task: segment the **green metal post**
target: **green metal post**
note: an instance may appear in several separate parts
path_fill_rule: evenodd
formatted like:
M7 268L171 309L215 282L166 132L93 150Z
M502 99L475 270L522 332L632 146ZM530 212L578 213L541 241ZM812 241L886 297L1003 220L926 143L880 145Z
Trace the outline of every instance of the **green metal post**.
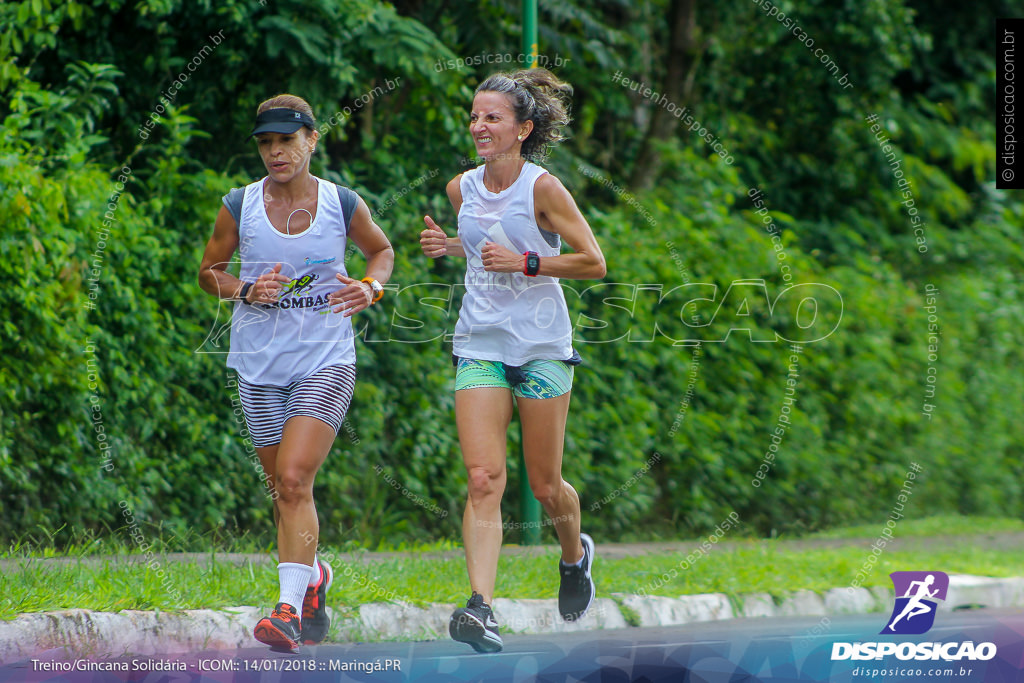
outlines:
M537 66L538 49L537 28L538 19L537 0L522 0L522 21L523 29L522 42L525 68L532 68Z
M523 521L521 542L525 545L539 545L541 538L541 505L532 493L527 474L525 459L521 451L519 457L519 488L521 513ZM522 40L524 60L524 67L531 68L536 67L538 54L537 35L537 0L522 0L522 20L523 29ZM522 432L520 442L524 443Z

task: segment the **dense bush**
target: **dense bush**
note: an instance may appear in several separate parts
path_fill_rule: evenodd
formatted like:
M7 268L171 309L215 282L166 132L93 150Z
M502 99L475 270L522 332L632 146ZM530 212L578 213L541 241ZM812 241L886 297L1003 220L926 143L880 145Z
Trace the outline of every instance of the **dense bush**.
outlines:
M930 54L930 36L946 36L941 17L913 18L911 4L891 0L840 22L837 58L874 41L879 63L851 60L857 95L836 91L802 45L761 15L719 8L700 18L707 48L690 104L729 144L738 161L730 167L679 124L665 140L644 140L653 105L608 80L615 69L657 85L665 68L634 54L633 45L667 40L662 1L640 8L547 7L545 41L569 62L561 73L577 86L575 138L545 162L573 192L604 248L610 272L603 282L564 282L585 366L577 370L564 470L581 491L587 527L608 539L706 532L735 510L752 533L784 533L886 518L912 461L923 466L909 513L1024 514L1020 479L1024 428L1016 418L1024 393L1024 352L1014 336L1024 320L1020 195L993 190L986 98L992 76L981 30L956 35L966 60L951 63ZM229 311L194 284L197 266L223 192L259 176L258 158L241 140L268 83L309 95L324 122L382 83L397 85L331 126L313 172L357 188L396 247L395 274L384 302L362 317L358 386L349 418L316 485L325 539L363 544L458 536L466 485L454 426L450 345L445 339L458 310L462 263L422 258L416 241L426 212L454 232L443 184L467 167L463 114L477 78L492 68L437 69L444 59L518 51L513 2L487 6L495 33L484 40L474 29L481 17L440 3L324 2L303 4L304 15L251 3L6 3L0 16L20 26L0 40L0 273L9 285L0 337L0 537L122 527L122 502L139 518L175 530L270 529L270 510L239 434L218 328ZM890 172L861 116L878 110L917 187L930 250L918 252ZM196 47L220 29L225 37L144 137L138 130ZM661 162L653 190L629 189L634 160L652 144ZM716 37L736 18L768 24L772 52L759 48L760 29L744 29L729 43ZM808 26L828 36L828 9L808 8ZM786 405L791 343L802 340L791 396ZM509 519L519 519L514 476L506 498ZM808 83L806 98L786 98L795 79ZM938 325L938 350L929 362L929 324ZM127 36L125 46L106 42L109 30ZM815 309L797 299L817 291L820 308ZM925 309L927 286L936 288L934 309ZM767 214L748 195L761 187Z

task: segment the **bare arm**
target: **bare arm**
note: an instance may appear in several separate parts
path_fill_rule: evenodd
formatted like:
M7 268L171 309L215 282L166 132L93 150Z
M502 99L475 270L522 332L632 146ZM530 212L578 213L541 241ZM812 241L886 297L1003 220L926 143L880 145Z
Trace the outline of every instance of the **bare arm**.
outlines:
M465 258L466 254L459 237L447 237L442 228L436 224L430 216L423 217L428 228L421 232L420 240L422 249L427 256L434 258L446 255L456 256ZM457 217L461 207L462 201L460 180L461 174L451 180L446 187L446 192Z
M534 190L536 219L541 228L559 235L575 252L540 258L540 275L571 279L594 279L603 278L607 271L605 260L593 232L570 194L558 179L548 173L538 179ZM485 270L496 272L522 272L524 267L524 256L492 242L488 242L482 252Z
M365 202L360 197L357 202L357 207L349 227L349 238L361 251L367 259L366 277L374 279L383 284L388 281L392 273L394 262L394 252L390 242L382 230L373 220ZM339 273L335 277L345 286L331 294L331 304L335 306L334 312L345 310L345 316L350 316L370 306L373 298L373 291L369 284Z
M227 267L239 244L238 224L226 208L222 206L216 218L213 234L207 244L202 258L198 275L198 284L202 290L221 299L238 300L245 282L227 272ZM270 303L276 300L282 283L288 283L290 279L280 274L280 263L260 276L247 293L247 300L251 303Z

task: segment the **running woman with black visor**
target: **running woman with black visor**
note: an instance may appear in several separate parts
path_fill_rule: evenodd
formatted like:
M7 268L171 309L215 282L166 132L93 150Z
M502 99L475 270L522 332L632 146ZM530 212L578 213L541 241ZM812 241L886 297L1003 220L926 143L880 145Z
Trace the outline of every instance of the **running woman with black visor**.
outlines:
M293 95L279 95L260 104L253 133L268 176L225 196L200 265L199 284L206 293L234 302L227 366L237 371L239 394L247 425L273 497L278 544L279 599L273 612L255 625L254 637L276 649L296 651L301 643L318 644L327 634L329 622L325 599L333 577L331 567L316 555L319 526L312 485L332 446L352 399L356 375L356 358L351 317L378 301L392 270L395 255L387 237L373 221L366 203L352 191L311 175L308 167L319 137L309 103ZM360 280L349 277L344 261L349 239L366 255L366 276ZM241 261L238 278L228 272L228 265L237 250Z

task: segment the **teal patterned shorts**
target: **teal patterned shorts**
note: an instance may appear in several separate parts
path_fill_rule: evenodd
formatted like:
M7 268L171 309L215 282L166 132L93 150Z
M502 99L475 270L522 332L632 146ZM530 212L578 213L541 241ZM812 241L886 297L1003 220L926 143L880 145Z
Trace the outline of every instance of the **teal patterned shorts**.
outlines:
M555 398L571 391L574 371L572 366L562 361L552 360L531 360L521 367L520 381L516 382L514 377L507 376L504 364L497 361L479 360L459 358L456 373L455 391L485 387L497 387L511 389L514 396L535 399Z

